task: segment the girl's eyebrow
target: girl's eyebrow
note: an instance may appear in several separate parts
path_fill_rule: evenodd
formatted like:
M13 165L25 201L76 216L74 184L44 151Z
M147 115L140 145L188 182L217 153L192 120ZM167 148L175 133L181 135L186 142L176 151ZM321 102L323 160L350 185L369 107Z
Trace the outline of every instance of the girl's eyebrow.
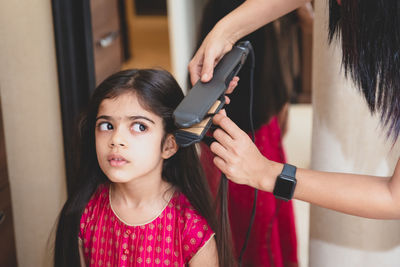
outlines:
M102 116L96 117L96 123L97 121L97 120L101 119L110 120L113 118L111 116L103 115Z
M130 116L126 117L130 120L132 120L143 119L148 121L154 124L155 124L155 122L149 118L144 116ZM102 115L96 118L96 122L100 119L110 120L114 119L110 116L104 115Z
M144 116L129 116L128 118L131 120L143 119L148 121L154 124L155 124L155 122L149 118Z

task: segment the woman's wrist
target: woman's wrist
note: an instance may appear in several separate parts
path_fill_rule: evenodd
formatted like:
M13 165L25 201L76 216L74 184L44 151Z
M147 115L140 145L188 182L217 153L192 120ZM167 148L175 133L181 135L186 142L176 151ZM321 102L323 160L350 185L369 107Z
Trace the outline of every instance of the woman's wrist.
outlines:
M263 191L272 192L276 181L277 176L280 174L283 168L283 164L268 160L269 159L263 158L263 162L259 165L261 165L261 169L259 171L259 175L256 175L250 185L251 186Z
M220 20L217 22L212 31L214 32L221 37L220 40L224 40L228 43L232 45L234 45L238 40L244 36L245 35L240 32L243 30L240 26L241 25L236 23L235 18L232 14L228 14L228 15L224 17Z

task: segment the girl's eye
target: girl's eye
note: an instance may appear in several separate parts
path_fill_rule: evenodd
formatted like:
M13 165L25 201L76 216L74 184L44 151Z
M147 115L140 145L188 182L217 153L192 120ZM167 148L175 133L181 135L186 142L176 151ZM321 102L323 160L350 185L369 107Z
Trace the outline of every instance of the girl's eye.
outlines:
M98 127L99 127L100 131L105 131L112 130L113 128L112 124L107 122L104 122L100 123Z
M133 128L132 126L133 131L138 132L144 132L147 128L144 124L138 123L134 123Z

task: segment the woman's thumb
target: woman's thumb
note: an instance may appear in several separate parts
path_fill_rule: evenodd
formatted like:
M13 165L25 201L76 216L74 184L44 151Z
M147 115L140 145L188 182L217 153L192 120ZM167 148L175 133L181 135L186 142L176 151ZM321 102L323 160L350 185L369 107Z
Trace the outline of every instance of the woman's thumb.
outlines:
M214 67L216 64L216 57L211 53L206 53L204 57L204 59L201 74L201 81L203 82L207 82L211 80L213 76L213 73Z

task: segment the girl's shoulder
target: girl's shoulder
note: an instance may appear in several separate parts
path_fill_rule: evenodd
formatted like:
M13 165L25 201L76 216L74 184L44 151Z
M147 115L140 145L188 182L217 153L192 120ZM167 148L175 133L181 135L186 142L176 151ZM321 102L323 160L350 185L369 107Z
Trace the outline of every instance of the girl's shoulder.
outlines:
M213 233L212 229L210 227L207 221L192 205L186 196L182 193L178 192L175 198L170 202L174 205L177 212L177 218L184 229L184 233L189 234L194 231L199 231L202 233L208 232Z
M173 207L177 210L179 215L188 218L190 218L194 216L197 217L201 217L199 213L197 212L188 199L184 194L178 191L174 194L176 195L171 199L169 207L173 206Z
M181 193L177 193L176 197L172 199L171 203L175 206L177 217L177 223L179 227L181 234L181 242L183 250L183 257L185 262L189 262L192 257L214 236L214 232L209 225L206 219L197 211L195 209L191 204L187 197Z

